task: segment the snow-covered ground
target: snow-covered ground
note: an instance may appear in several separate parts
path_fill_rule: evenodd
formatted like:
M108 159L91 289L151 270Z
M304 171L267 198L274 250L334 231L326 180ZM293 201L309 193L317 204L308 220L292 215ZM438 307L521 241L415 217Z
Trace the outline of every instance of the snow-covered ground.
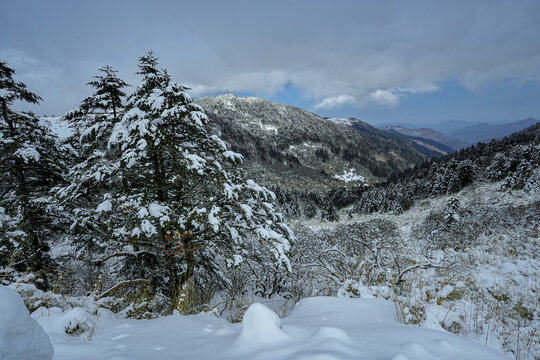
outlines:
M388 359L392 360L437 359L501 359L505 358L522 359L534 358L539 353L538 332L538 302L537 291L540 277L540 264L536 250L540 240L536 230L528 226L522 228L498 229L491 234L484 234L478 244L459 252L453 250L460 266L445 270L428 269L412 272L402 291L387 297L399 302L401 321L417 321L419 325L403 325L396 321L396 305L383 299L318 297L304 299L282 320L272 311L260 304L254 304L248 309L242 323L233 324L210 313L187 316L175 315L149 320L126 319L103 309L98 310L91 298L79 298L71 304L61 295L49 301L39 300L47 294L27 295L36 290L24 279L9 286L25 296L26 302L32 309L47 303L49 308L40 308L32 314L48 335L54 347L54 359L255 359L333 360L342 359ZM320 233L339 226L376 219L392 221L400 232L400 252L408 249L415 260L417 241L412 230L434 210L440 211L448 201L448 196L422 200L404 214L359 215L347 220L343 213L341 223L320 223L314 220L307 225ZM530 208L540 199L540 194L520 191L499 192L497 182L468 187L455 195L463 208L477 209L487 205L502 209L509 205ZM6 340L9 328L19 329L19 317L2 317L9 311L2 305L9 303L0 298L0 333L0 360L4 360L1 351L13 340ZM365 286L350 279L351 290L358 290L356 296L380 295L377 290L390 288L384 284ZM443 329L456 330L461 336L451 334ZM412 316L413 310L417 312L417 318ZM245 303L264 300L259 298ZM339 296L352 296L346 292ZM63 310L50 306L62 306ZM24 339L19 331L18 339Z
M504 358L501 354L473 342L446 332L400 324L396 320L395 307L392 302L375 299L352 299L329 297L306 298L299 302L289 316L282 320L270 309L259 303L252 304L246 313L242 323L233 324L207 313L190 316L174 315L151 320L120 319L102 308L95 316L78 307L64 313L59 309L37 310L33 315L49 335L55 351L54 359L107 359L111 360L160 359L236 359L255 360L259 359L322 360L355 359L427 360L452 359L496 360ZM66 335L66 328L74 334L78 334L77 323L86 328L78 336Z
M61 117L51 116L40 117L40 121L48 125L54 134L58 136L62 140L66 139L74 133L73 129L70 127L68 122Z
M347 171L346 169L341 175L334 175L333 177L344 182L362 182L366 181L364 177L355 173L355 170L356 169L352 168Z
M357 295L346 291L340 296L361 296L373 294L379 296L398 300L403 307L405 322L417 323L424 327L435 329L451 329L462 336L496 350L505 351L508 358L517 359L540 359L540 343L538 339L539 317L538 287L540 283L540 262L538 249L540 245L538 222L531 220L518 224L519 218L505 219L507 208L518 207L525 213L529 209L535 209L540 197L540 193L520 190L500 191L501 182L482 183L478 182L455 194L424 199L402 214L392 214L388 213L347 216L348 209L341 211L341 222L321 222L316 219L301 222L315 233L330 233L339 227L376 220L392 222L398 229L399 247L392 251L417 264L423 261L422 245L414 231L433 211L442 212L451 197L458 198L461 208L471 210L470 218L481 220L485 214L473 212L479 209L489 209L488 214L500 214L501 221L515 221L517 225L506 228L500 226L495 229L486 229L474 245L459 250L447 249L443 255L456 260L453 268L415 270L396 293L387 294L382 290L388 290L392 284L383 280L379 286L363 286L362 282L346 282L340 290L350 287Z

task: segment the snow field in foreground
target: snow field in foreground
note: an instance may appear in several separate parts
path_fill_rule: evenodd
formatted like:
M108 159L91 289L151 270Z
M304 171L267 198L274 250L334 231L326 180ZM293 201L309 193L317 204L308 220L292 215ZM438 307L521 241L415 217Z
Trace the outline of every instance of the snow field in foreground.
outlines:
M35 320L31 318L29 313L18 293L4 286L0 285L0 360L44 360L53 358L53 348L47 335Z
M55 348L55 359L106 359L110 360L159 359L181 359L290 360L348 360L356 359L427 360L452 359L491 360L504 359L503 355L478 344L445 332L399 324L396 320L394 303L376 299L352 299L328 297L314 297L300 301L289 316L282 320L272 310L259 303L252 304L245 315L242 323L233 324L205 313L191 316L174 315L151 320L118 319L109 311L100 311L94 318L95 328L90 341L86 333L78 337L68 336L63 329L73 327L73 320L89 321L80 307L63 313L60 309L37 310L33 315L49 335Z

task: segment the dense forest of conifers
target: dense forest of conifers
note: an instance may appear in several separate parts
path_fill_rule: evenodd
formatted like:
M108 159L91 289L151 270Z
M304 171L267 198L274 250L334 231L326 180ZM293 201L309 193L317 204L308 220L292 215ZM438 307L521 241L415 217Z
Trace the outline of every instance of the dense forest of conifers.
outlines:
M304 192L278 188L272 188L276 193L281 208L284 214L294 217L314 218L319 214L322 220L337 220L337 210L350 206L348 213L360 213L387 212L400 213L410 208L415 201L426 197L456 193L477 179L491 181L504 180L503 189L524 189L537 191L540 187L533 170L540 165L540 124L531 127L503 138L486 143L480 143L440 158L431 158L411 168L391 175L387 181L368 187L360 185L335 188L328 192Z

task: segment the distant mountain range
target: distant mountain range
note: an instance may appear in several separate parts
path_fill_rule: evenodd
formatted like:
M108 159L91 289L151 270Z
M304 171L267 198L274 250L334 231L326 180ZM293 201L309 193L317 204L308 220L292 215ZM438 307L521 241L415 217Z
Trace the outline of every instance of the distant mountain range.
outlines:
M417 128L412 125L407 126L399 125L389 125L380 127L380 129L397 134L414 141L420 146L425 146L427 144L433 147L432 150L440 154L448 153L448 147L454 151L479 142L487 142L493 139L499 139L529 127L540 121L533 118L528 119L507 123L469 123L461 121L448 121L427 127Z
M438 158L466 147L471 143L493 138L500 138L539 122L533 118L506 124L478 124L457 129L448 134L429 128L414 129L403 126L388 126L378 129L358 119L324 118L313 113L296 107L253 97L238 97L234 95L223 95L213 98L204 98L197 101L209 117L211 130L231 145L232 150L241 153L245 159L244 167L250 177L267 186L283 186L290 189L328 190L332 188L361 183L371 184L386 180L392 175L421 163L428 158ZM41 120L49 122L54 131L63 139L70 134L71 130L60 118L48 117Z
M387 126L380 129L402 136L415 142L419 146L426 148L434 153L432 157L439 157L448 153L451 153L469 145L469 143L456 139L451 138L440 132L429 128L411 129L400 126Z
M352 181L372 183L387 179L391 174L411 167L427 159L414 146L412 141L394 135L356 119L326 119L308 111L295 107L262 99L250 97L245 98L232 95L223 95L213 98L203 98L198 101L210 119L214 132L231 145L233 150L242 154L245 159L244 166L249 175L264 185L299 189L320 190L346 185L347 181Z
M453 131L466 127L474 125L480 124L480 122L474 122L458 120L448 120L440 122L420 123L404 123L398 122L386 123L382 123L375 125L379 128L387 127L398 126L409 129L432 129L447 135Z
M526 119L509 123L499 124L482 123L464 127L450 131L448 135L455 138L471 143L486 142L495 139L499 139L509 135L515 132L520 131L535 124L540 121L533 118Z

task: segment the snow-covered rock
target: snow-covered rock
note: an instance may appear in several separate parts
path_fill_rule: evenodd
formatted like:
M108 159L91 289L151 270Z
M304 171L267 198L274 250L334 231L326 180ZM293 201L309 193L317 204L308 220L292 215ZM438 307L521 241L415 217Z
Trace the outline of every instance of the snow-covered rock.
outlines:
M5 360L39 360L52 359L54 352L48 336L37 322L31 318L19 294L13 290L0 285L0 359Z
M242 344L264 344L285 341L290 337L280 328L281 320L277 314L266 306L260 303L253 303L248 309L244 315L242 323L243 327L237 343Z

